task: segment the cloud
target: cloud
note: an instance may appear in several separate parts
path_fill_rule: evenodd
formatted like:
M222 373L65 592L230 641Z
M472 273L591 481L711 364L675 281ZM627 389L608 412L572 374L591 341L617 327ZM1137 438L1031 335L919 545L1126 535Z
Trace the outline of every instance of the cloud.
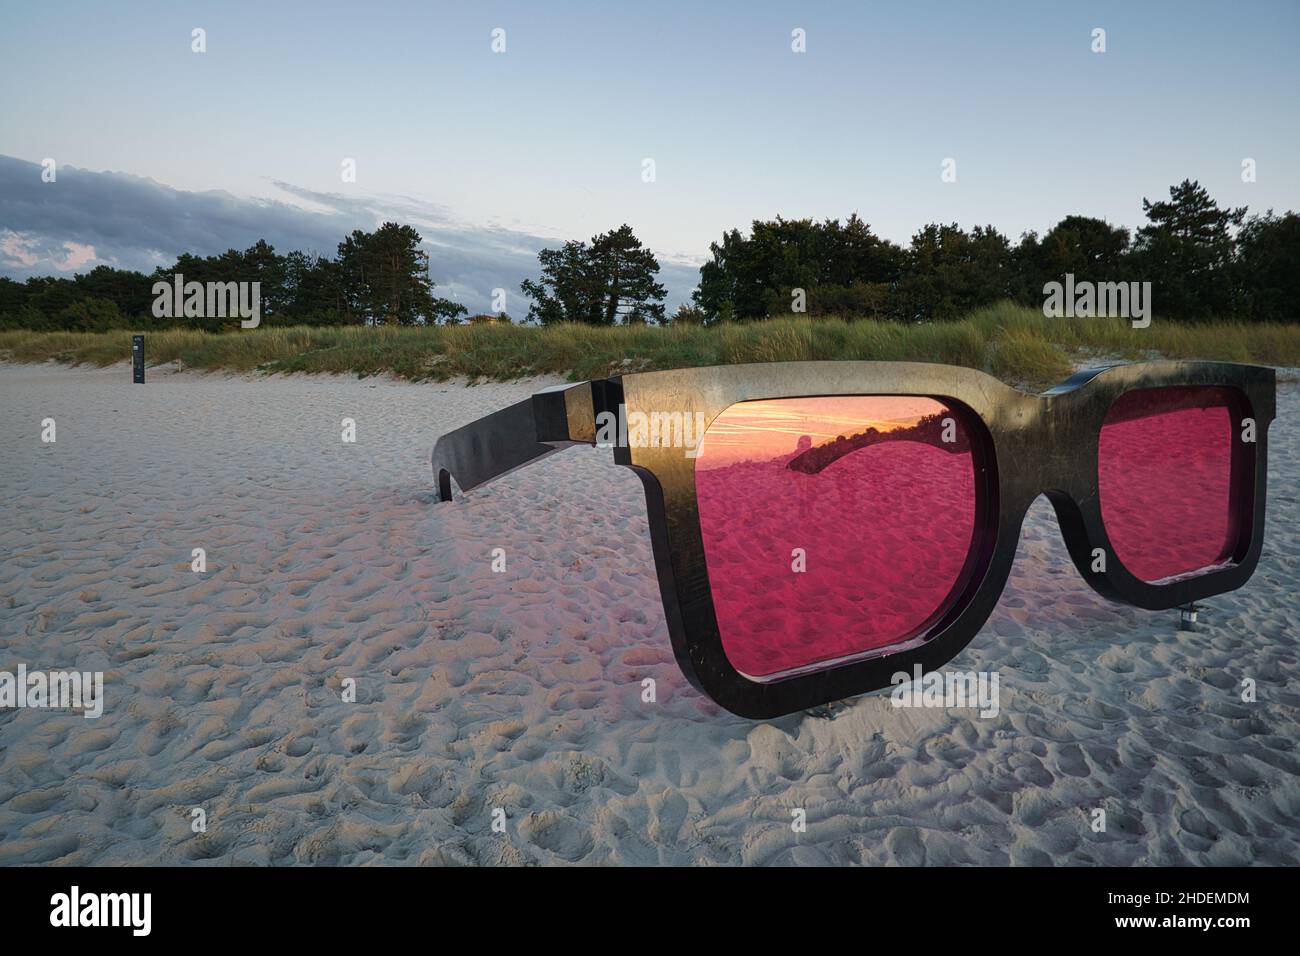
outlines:
M493 288L507 290L507 311L517 319L526 315L528 303L519 290L521 280L538 275L537 252L560 241L503 227L459 222L447 207L409 197L315 192L286 182L272 181L290 201L241 197L222 191L191 192L174 189L150 179L117 172L96 172L60 166L55 183L42 182L39 165L0 154L0 274L15 278L80 270L102 264L148 272L173 262L182 251L208 256L265 239L281 252L296 249L333 256L339 241L354 229L370 230L387 219L411 224L422 234L439 294L462 302L472 313L490 310ZM661 259L660 280L667 286L669 311L688 298L699 277L697 264Z
M0 260L6 264L22 268L32 268L42 262L43 257L36 248L37 244L33 239L23 237L14 232L5 232L0 240Z
M36 236L20 234L4 228L0 233L0 274L4 274L4 265L38 274L52 269L58 272L69 272L98 264L98 256L93 246L65 240L61 242L46 240Z

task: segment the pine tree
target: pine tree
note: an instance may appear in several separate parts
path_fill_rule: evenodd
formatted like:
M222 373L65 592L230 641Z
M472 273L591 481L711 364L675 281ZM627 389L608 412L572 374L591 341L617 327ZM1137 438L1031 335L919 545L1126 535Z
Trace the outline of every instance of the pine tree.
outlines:
M545 324L566 321L597 325L611 325L632 322L664 322L665 287L654 279L660 268L654 256L626 225L592 238L591 243L567 240L560 249L543 249L538 256L543 271L540 280L525 280L520 288L532 301L527 317Z

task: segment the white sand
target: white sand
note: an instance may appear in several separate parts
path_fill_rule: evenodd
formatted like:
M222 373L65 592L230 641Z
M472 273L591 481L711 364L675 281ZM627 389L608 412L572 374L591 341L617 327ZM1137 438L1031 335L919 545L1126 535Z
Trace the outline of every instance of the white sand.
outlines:
M672 659L654 575L640 482L598 449L570 450L446 506L434 503L427 454L437 434L525 396L541 384L427 385L312 377L258 379L154 372L147 387L131 386L128 371L1 366L4 520L0 533L0 668L105 670L107 707L101 720L42 710L0 710L0 863L132 863L1117 863L1300 863L1297 630L1300 625L1300 386L1281 385L1270 466L1269 534L1258 572L1243 590L1209 600L1204 634L1178 633L1175 612L1151 613L1110 604L1092 593L1071 566L1045 499L1031 510L1009 587L984 630L950 668L999 670L1002 714L981 720L971 711L896 710L880 695L857 699L830 720L804 715L758 724L725 714L687 686ZM658 681L658 704L640 703L641 678ZM340 442L342 417L357 419L358 444ZM56 418L57 444L40 444L39 422ZM191 807L206 809L208 833L190 832ZM207 549L208 573L189 571L192 548ZM1258 681L1258 703L1239 700L1241 678ZM491 573L491 548L506 548L508 572ZM807 833L791 832L791 808L807 809ZM508 833L492 833L492 807L506 808ZM1107 832L1090 831L1091 809L1107 809ZM356 679L358 703L340 701L341 680Z

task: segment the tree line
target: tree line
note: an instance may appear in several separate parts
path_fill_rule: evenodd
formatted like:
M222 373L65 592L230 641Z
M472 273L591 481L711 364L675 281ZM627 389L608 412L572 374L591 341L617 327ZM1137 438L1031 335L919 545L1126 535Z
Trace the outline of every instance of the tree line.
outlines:
M578 322L592 325L741 322L801 311L811 315L922 321L960 318L979 306L1006 299L1041 307L1045 284L1073 274L1076 282L1151 282L1157 313L1167 319L1232 318L1256 321L1294 320L1300 298L1300 214L1246 216L1246 208L1221 208L1198 182L1186 181L1170 188L1168 200L1142 200L1146 223L1134 232L1093 217L1069 215L1043 234L1028 231L1015 243L991 225L926 224L903 247L876 235L856 213L844 220L778 219L753 222L747 235L733 228L712 245L691 300L667 315L657 259L627 226L539 253L540 276L521 283L531 303L526 320L535 323ZM388 222L373 232L355 231L340 242L333 258L295 251L282 255L261 239L248 249L204 257L187 254L151 274L100 266L72 278L34 277L22 283L0 277L0 327L91 331L183 325L214 330L233 326L233 320L217 318L161 319L152 314L153 284L181 273L187 282L260 281L262 324L424 324L461 322L467 308L435 295L419 233L410 226ZM483 314L470 321L507 318Z
M754 223L748 236L733 228L712 246L691 306L679 311L679 321L748 320L789 313L800 297L808 314L919 320L955 319L991 302L1007 299L1038 307L1044 302L1044 286L1072 274L1077 282L1151 282L1157 313L1172 320L1226 317L1266 321L1296 319L1300 300L1300 216L1292 212L1246 217L1246 208L1220 208L1199 183L1187 180L1170 189L1169 200L1143 201L1146 223L1134 232L1093 217L1070 214L1041 236L1031 230L1014 243L990 224L966 231L956 224L929 224L916 231L906 248L876 236L856 214L844 221L778 220Z
M181 325L213 331L237 326L238 318L213 317L155 317L154 283L170 284L177 273L187 283L259 282L262 325L420 324L457 319L468 312L463 305L435 296L426 253L420 249L421 236L412 226L386 222L373 232L355 230L339 244L334 258L294 250L282 255L262 239L244 251L232 249L215 256L180 255L174 264L149 274L102 265L72 278L39 276L22 283L0 277L0 327L46 330L100 331L121 328L148 330Z

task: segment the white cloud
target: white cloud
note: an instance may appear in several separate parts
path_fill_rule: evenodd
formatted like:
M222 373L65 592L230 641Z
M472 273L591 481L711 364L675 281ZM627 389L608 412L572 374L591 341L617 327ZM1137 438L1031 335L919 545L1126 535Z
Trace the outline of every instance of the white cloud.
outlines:
M100 262L145 272L169 264L183 251L205 256L248 247L263 238L282 253L295 249L333 256L338 243L354 229L371 230L387 219L413 225L423 236L438 294L453 298L474 313L490 310L493 288L507 289L509 314L518 319L526 315L528 304L519 287L521 280L538 275L537 252L562 240L504 227L463 222L444 206L406 196L317 192L278 181L274 184L290 201L241 197L222 191L194 192L174 189L150 179L113 172L96 172L61 166L57 183L41 183L37 164L0 155L0 220L8 229L0 243L0 273L14 277L69 272ZM688 298L698 279L698 264L661 256L660 280L668 289L666 304L670 312Z
M0 238L0 259L6 265L28 270L39 270L44 267L60 272L70 272L98 262L98 256L93 245L66 240L54 248L40 236L5 230Z

